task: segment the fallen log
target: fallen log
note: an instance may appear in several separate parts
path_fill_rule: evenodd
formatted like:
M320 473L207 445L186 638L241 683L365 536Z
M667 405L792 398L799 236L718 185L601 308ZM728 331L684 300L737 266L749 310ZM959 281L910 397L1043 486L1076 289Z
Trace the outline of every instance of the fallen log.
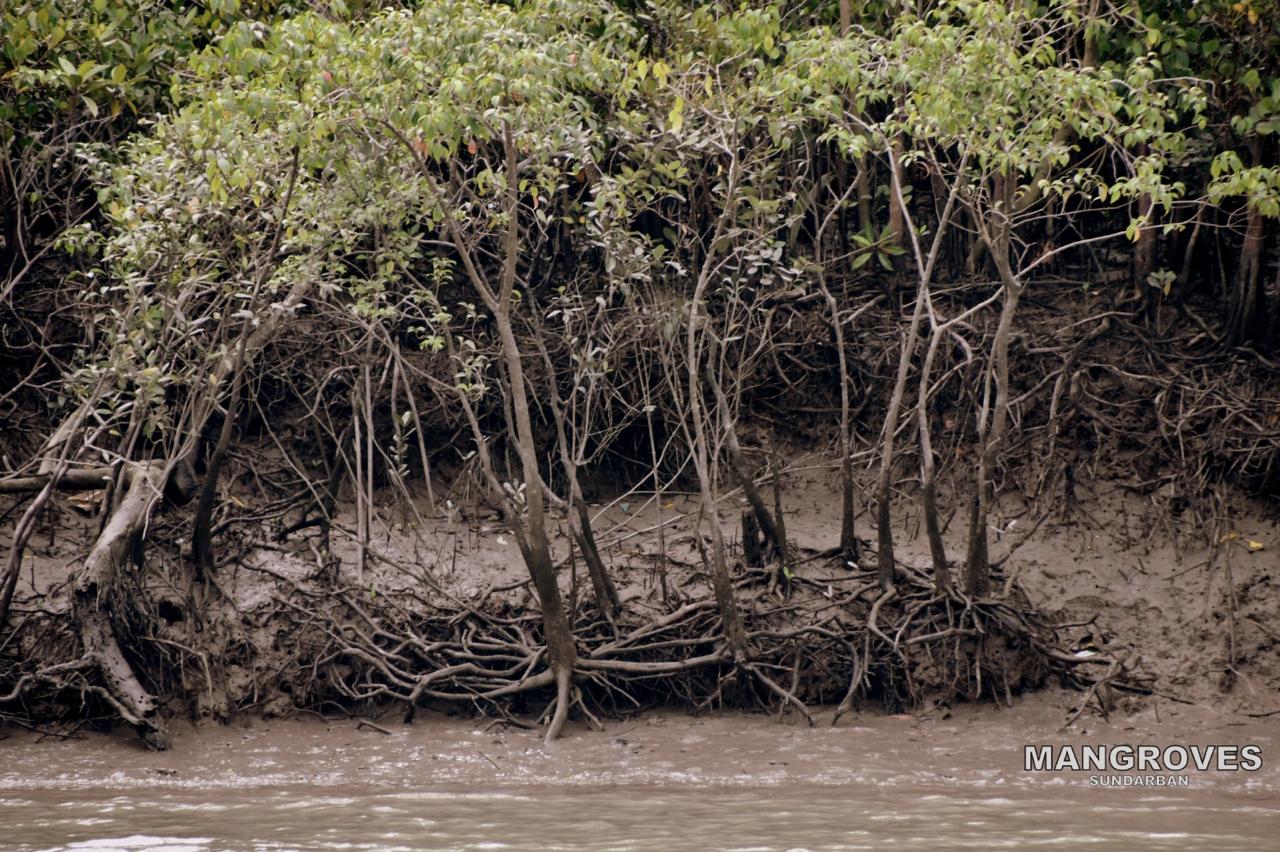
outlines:
M114 481L115 471L114 467L103 466L88 468L70 469L57 476L55 489L61 491L90 491L104 489ZM184 505L194 494L198 483L194 468L189 461L184 459L177 462L165 483L163 492L166 501L173 505ZM34 493L42 491L56 476L54 472L24 476L0 478L0 495ZM128 489L134 469L126 466L121 472L119 487Z
M109 467L96 467L94 468L68 470L61 475L56 486L60 490L73 491L94 490L104 488L112 480L113 470ZM0 494L21 494L41 491L54 477L53 472L28 476L0 478Z

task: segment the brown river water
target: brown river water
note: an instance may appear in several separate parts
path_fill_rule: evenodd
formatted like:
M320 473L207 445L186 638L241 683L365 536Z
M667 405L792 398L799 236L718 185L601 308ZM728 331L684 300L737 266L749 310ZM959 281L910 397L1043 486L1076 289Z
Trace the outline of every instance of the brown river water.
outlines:
M1058 733L1067 696L1036 698L1004 712L988 707L914 717L857 716L813 729L760 716L655 714L609 723L603 732L572 724L567 738L544 749L537 733L475 720L421 718L411 727L383 718L388 735L349 721L254 721L241 726L182 726L169 753L149 754L124 733L57 742L17 730L0 732L0 807L0 850L542 849L626 850L960 849L1031 848L1280 850L1280 726L1274 721L1167 708L1158 722L1150 708L1132 717L1085 721L1086 732ZM1188 786L1105 788L1090 785L1090 772L1025 772L1024 744L1254 744L1265 760L1260 772L1188 772Z

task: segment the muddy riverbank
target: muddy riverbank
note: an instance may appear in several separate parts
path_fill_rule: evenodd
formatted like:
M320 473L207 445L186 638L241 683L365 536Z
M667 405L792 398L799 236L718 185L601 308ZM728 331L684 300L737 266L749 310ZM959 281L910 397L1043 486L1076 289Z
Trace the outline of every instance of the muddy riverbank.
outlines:
M742 849L968 848L1038 847L1258 849L1273 840L1280 815L1279 729L1274 721L1197 706L1153 705L1063 734L1059 727L1077 696L1052 690L1005 709L970 707L895 716L855 714L834 727L779 724L763 715L654 713L608 722L602 732L574 725L565 739L546 748L538 732L472 719L421 716L413 726L378 719L388 734L354 720L284 720L176 727L173 751L154 754L124 732L59 741L13 730L0 745L0 816L10 849L544 848L587 849L733 848ZM1188 786L1111 788L1096 787L1086 772L1027 772L1023 766L1025 744L1254 744L1265 757L1260 772L1182 772Z
M499 521L482 515L430 518L388 510L364 574L356 574L357 545L342 515L332 537L333 554L344 567L336 581L317 569L311 540L271 542L260 529L199 588L190 587L179 548L147 550L156 570L137 576L156 633L133 649L165 696L167 718L285 717L304 712L376 712L402 695L421 673L456 663L461 645L423 671L384 653L396 643L441 633L479 607L490 621L536 631L537 606L515 542ZM1270 505L1237 494L1220 524L1224 532L1212 548L1188 516L1169 517L1167 506L1115 482L1083 489L1074 510L1051 516L1026 538L1029 509L1010 502L996 543L1000 559L1012 550L1002 582L1015 583L1023 611L1046 619L1059 649L1120 661L1138 684L1174 698L1262 713L1280 706L1280 646L1273 626L1280 617L1280 529ZM716 650L718 637L709 590L696 545L697 509L687 495L671 495L660 504L639 494L592 505L593 520L627 614L620 630L640 633L628 646L666 640L635 659L680 661ZM77 652L68 617L75 559L92 535L92 520L66 513L51 518L47 541L34 544L19 586L17 611L24 629L10 640L9 654L52 663ZM873 577L833 559L804 558L792 566L795 583L768 591L766 579L736 569L746 607L765 631L847 630L827 623L842 605L854 629L878 595ZM912 710L940 697L999 701L1059 680L1009 658L994 658L994 676L962 668L943 681L936 661L956 652L950 644L940 657L928 649L912 651L906 681L891 683L892 670L864 676L858 703L885 711ZM819 457L797 456L791 463L786 485L788 537L803 554L829 553L838 544L839 512L830 467ZM863 651L861 638L848 648L821 632L793 635L775 661L789 669L800 666L799 697L816 705L839 702L849 682L849 664ZM761 703L761 696L717 696L715 680L662 683L647 674L627 688L645 704L742 708ZM585 572L570 563L566 534L554 537L561 587L587 642L601 643ZM907 503L897 517L901 565L922 576L929 559L916 505ZM44 711L45 721L95 714L76 707L76 692L63 690ZM680 610L705 621L652 634L650 625ZM722 501L721 522L729 528L746 502L732 491ZM593 707L604 715L634 707L607 690ZM1108 700L1134 705L1150 700L1133 691L1115 691ZM963 549L961 523L948 532L950 548ZM543 706L542 695L514 710L528 715ZM1078 670L1097 678L1107 666L1085 665ZM367 632L369 617L387 635Z
M1067 627L1061 634L1083 653L1107 654L1150 676L1151 695L1113 690L1103 719L1096 698L1074 719L1088 693L1056 686L1011 697L1014 704L927 699L907 712L890 713L869 696L832 728L833 706L815 705L812 729L792 707L748 714L721 700L695 716L683 709L601 712L602 731L575 712L561 741L546 746L540 729L472 714L467 703L424 704L409 725L401 701L366 701L328 712L303 702L299 648L325 634L292 626L315 572L301 552L263 546L218 569L212 602L223 632L206 633L194 620L175 619L161 636L193 646L224 634L241 637L222 654L207 654L215 691L200 668L188 667L190 688L170 702L171 750L151 753L125 725L108 732L75 721L0 729L0 820L6 849L119 849L490 848L639 849L1079 848L1256 850L1273 841L1280 822L1280 695L1274 630L1277 526L1265 506L1240 499L1229 529L1236 537L1206 550L1193 529L1162 527L1158 508L1115 487L1090 495L1075 517L1049 521L1017 553L1012 569L1030 605ZM1103 787L1095 772L1027 772L1025 745L1256 745L1264 758L1259 772L1183 771L1163 786ZM655 523L664 522L670 596L697 589L690 519L675 501L661 517L654 505L619 501L594 507L608 553L630 605L659 607L665 590L655 564ZM378 546L466 601L520 580L513 544L497 525L476 518L420 531L435 550L416 550L409 535L389 529ZM797 464L788 486L793 540L814 551L832 546L833 508L826 471ZM56 603L68 562L52 555L75 542L68 530L23 580ZM361 607L418 582L417 575L374 564ZM188 602L163 590L161 570L152 594L181 614ZM504 593L515 614L530 607L528 593L517 586ZM511 709L522 724L536 723L542 701ZM922 541L907 539L902 559L925 563ZM230 722L190 721L190 709L228 714ZM803 566L801 576L848 580L825 567ZM904 533L917 527L909 511L897 520ZM350 540L335 535L338 551L349 557ZM585 582L565 571L567 592Z

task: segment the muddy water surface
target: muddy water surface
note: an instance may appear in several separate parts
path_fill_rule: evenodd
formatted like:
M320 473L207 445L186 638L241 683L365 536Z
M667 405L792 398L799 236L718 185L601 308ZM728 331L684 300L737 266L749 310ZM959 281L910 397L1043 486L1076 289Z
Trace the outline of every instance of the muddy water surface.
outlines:
M1068 737L1055 732L1062 708L1040 701L1007 712L969 711L921 718L864 716L815 730L744 716L693 719L675 714L610 723L604 732L573 728L568 739L543 749L536 732L489 727L483 721L421 720L411 728L382 720L390 735L344 722L256 722L249 726L179 730L171 753L148 754L123 735L54 742L13 731L0 745L0 848L8 850L75 849L751 849L940 849L963 848L1126 849L1280 849L1280 778L1275 724L1191 716L1157 721L1149 713ZM1088 773L1026 773L1021 764L1024 743L1255 743L1263 750L1265 769L1256 773L1192 773L1188 787L1108 789L1090 787Z

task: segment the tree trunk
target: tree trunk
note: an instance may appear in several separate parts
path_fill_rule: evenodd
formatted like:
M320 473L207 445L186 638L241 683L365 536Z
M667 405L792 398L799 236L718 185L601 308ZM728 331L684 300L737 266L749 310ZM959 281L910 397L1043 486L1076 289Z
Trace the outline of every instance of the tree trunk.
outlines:
M907 239L906 234L907 213L903 205L903 199L899 193L895 193L895 197L891 201L889 208L889 224L892 244L899 248L905 248ZM891 168L896 172L892 175L892 182L899 188L904 187L904 175L901 163L903 151L903 144L900 137L895 137L891 143L893 154L890 161ZM901 270L903 265L902 260L903 255L898 255L893 257L893 265L895 270Z
M931 370L943 330L935 326L921 370L917 408L918 425L921 459L921 492L926 529L934 572L936 590L940 593L945 592L950 586L945 546L942 538L936 499L935 463L931 440L928 406L929 387Z
M774 502L774 518L776 526L775 533L777 537L776 549L780 563L785 570L787 566L788 541L786 531L782 495L782 457L778 453L775 457L774 473L772 482Z
M518 453L525 485L527 516L523 554L541 606L549 661L558 683L557 710L545 736L548 742L558 737L567 715L572 673L577 657L575 640L557 583L546 530L542 485L521 355L514 333L510 313L518 252L517 156L510 128L504 126L504 146L507 158L507 211L509 219L504 248L506 254L502 281L494 312L510 384Z
M564 721L562 710L567 712L568 682L576 661L576 647L572 631L557 583L546 530L541 477L538 467L536 448L519 348L515 339L508 311L503 308L495 316L510 380L513 412L517 429L517 448L524 480L527 515L524 532L523 555L541 606L549 660L559 688L557 712L547 732L547 741L557 738Z
M519 159L511 126L503 123L502 136L505 165L505 199L506 228L502 241L502 267L497 288L492 287L456 219L446 215L445 227L471 284L494 318L507 375L517 451L525 485L526 519L522 524L516 507L508 500L508 515L541 606L549 665L557 687L557 705L545 737L548 743L559 735L567 717L577 653L574 635L557 583L546 530L543 490L520 350L514 334L511 311L520 254ZM411 154L442 206L447 207L450 201L436 183L432 170L406 137L392 129L397 139ZM466 409L480 451L484 454L484 437L469 405ZM493 478L491 466L486 471Z
M702 389L698 380L696 334L698 319L698 304L696 300L691 307L687 337L688 381L690 412L694 435L694 462L698 478L701 510L710 525L712 540L712 560L708 567L712 582L713 591L724 628L727 646L736 663L744 663L748 657L745 630L736 603L725 557L725 548L714 496L711 486L710 458L703 420Z
M907 335L902 345L894 388L886 416L883 434L877 496L878 581L886 592L894 587L896 569L891 528L890 495L894 445L898 420L902 406L911 359L918 343L920 325L929 296L929 288L934 269L961 184L957 180L938 223L927 257L922 253L914 227L909 226L910 218L905 201L897 156L890 151L893 196L904 217L904 234L909 236L918 271L918 282L914 308ZM967 154L959 170L962 174L967 161Z
M1156 224L1157 216L1151 196L1144 193L1138 200L1138 217L1149 217L1151 221L1140 227L1134 252L1134 283L1141 296L1141 304L1152 305L1156 303L1156 295L1148 279L1156 269L1157 257L1157 239L1158 229Z
M219 473L231 440L239 406L243 379L243 349L246 338L242 336L239 346L235 376L217 442L208 462L205 479L201 488L193 522L192 547L196 579L202 582L212 570L214 561L211 526Z
M712 557L708 566L714 594L724 630L727 648L736 664L745 664L749 658L745 629L736 603L725 557L725 547L712 487L710 454L706 433L702 396L704 392L700 382L698 332L703 323L700 317L700 306L710 274L711 262L704 262L690 305L686 328L687 389L694 442L693 460L698 478L701 512L710 524L712 543ZM722 230L717 227L717 239Z
M855 174L854 178L858 218L858 230L873 237L876 232L874 223L873 202L868 157L864 152L855 157ZM841 37L847 36L851 27L852 19L852 0L840 0L839 11L839 24Z
M1276 276L1270 302L1270 313L1269 328L1264 343L1268 353L1275 354L1280 351L1280 264L1277 264Z
M1248 205L1246 213L1246 228L1239 265L1228 298L1225 343L1230 348L1257 339L1261 325L1258 321L1264 235L1264 224L1261 212L1255 205ZM1263 146L1260 138L1255 136L1247 140L1253 166L1261 166L1263 157Z
M968 531L968 545L966 559L965 590L970 597L985 593L988 581L987 570L989 565L988 550L988 539L986 533L986 516L982 509L981 488L981 477L984 469L980 462L978 477L970 504Z
M841 488L841 531L840 544L841 558L847 563L857 564L859 557L855 525L855 499L851 456L852 452L850 433L850 403L848 369L843 328L837 302L826 283L825 276L819 273L819 283L830 312L837 355L840 385L840 431L839 440Z
M0 578L0 632L5 627L20 573L23 553L41 512L57 487L60 471L56 471L24 512L13 530L13 535L5 565L5 573Z
M993 468L1006 431L1009 395L1008 362L1008 347L1014 316L1023 285L1012 276L1007 260L999 251L994 251L993 256L1004 280L1002 309L992 349L991 367L995 381L995 398L992 409L990 425L983 440L978 465L976 507L971 517L968 562L966 570L966 593L972 597L985 594L988 590L990 573L987 522L994 495Z
M571 521L572 534L586 562L596 601L597 607L612 629L614 625L614 616L621 605L617 590L608 573L595 540L587 507L575 482L571 500L575 507L576 524Z
M759 523L754 512L750 510L742 511L741 529L742 539L743 561L748 567L759 568L764 564L764 555L760 535Z
M57 478L57 490L66 491L96 490L105 488L111 482L114 472L109 466L82 469L68 470ZM29 476L0 479L0 494L16 494L38 492L45 488L55 478L51 472Z
M1197 208L1192 229L1183 252L1183 260L1181 269L1176 282L1175 299L1180 301L1185 298L1191 279L1194 267L1194 260L1203 222L1203 208Z
M916 294L915 303L907 334L902 344L894 387L885 417L883 432L877 489L877 517L878 577L881 587L886 590L893 586L896 572L891 525L891 476L896 432L904 398L911 359L917 345L924 307L924 297L927 284L922 277Z
M705 366L706 381L712 388L726 433L726 448L734 475L757 518L759 526L772 553L780 559L785 559L784 545L775 520L770 513L755 482L738 440L734 421L729 412L727 399L715 377L709 361Z
M165 472L161 463L151 462L137 466L124 499L112 515L75 578L73 612L79 628L85 655L96 663L106 684L105 695L122 717L136 729L148 747L157 750L167 749L169 744L167 726L158 714L155 700L133 672L116 638L110 615L112 594L119 568L145 526L154 503L161 495Z
M556 385L555 368L542 338L541 329L535 325L535 338L547 372L549 399L556 431L557 445L560 462L568 483L568 518L572 537L586 562L597 608L609 627L616 632L615 615L621 604L616 588L609 575L595 540L585 499L582 493L578 476L579 464L568 437L565 408Z

